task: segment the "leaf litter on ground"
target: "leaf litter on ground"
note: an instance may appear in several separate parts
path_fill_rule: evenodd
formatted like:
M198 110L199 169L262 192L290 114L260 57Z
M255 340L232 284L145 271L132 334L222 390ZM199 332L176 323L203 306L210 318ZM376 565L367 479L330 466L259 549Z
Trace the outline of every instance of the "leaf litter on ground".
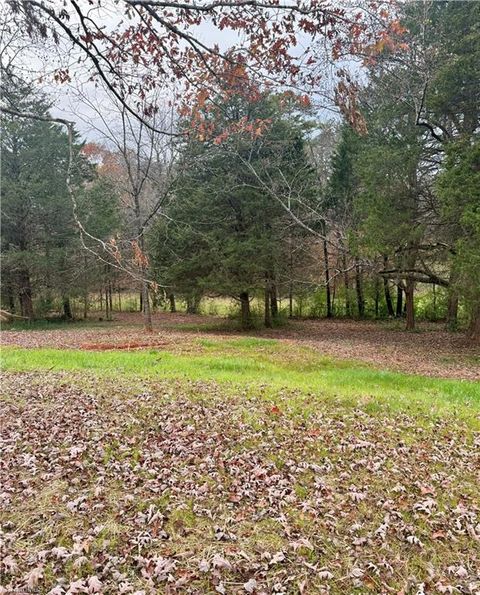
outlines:
M2 374L1 478L2 536L2 592L139 594L170 593L407 593L478 593L480 589L480 502L479 498L480 436L452 418L421 423L406 414L372 415L359 408L340 408L324 402L307 419L290 406L295 396L280 390L274 402L283 415L273 415L260 394L232 393L212 382L107 380L89 374L43 373Z

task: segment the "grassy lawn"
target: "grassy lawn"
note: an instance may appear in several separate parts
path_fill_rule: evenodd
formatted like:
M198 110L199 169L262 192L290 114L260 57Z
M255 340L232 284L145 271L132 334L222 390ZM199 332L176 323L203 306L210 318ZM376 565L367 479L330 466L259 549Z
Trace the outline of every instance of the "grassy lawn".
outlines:
M237 338L228 340L196 339L184 351L94 351L3 348L1 501L4 544L1 583L8 592L52 593L212 594L407 593L478 592L480 559L479 438L480 386L472 382L437 379L380 370L360 363L323 357L311 349L267 339Z
M263 387L265 395L273 397L279 389L295 390L298 394L291 402L292 409L297 407L306 415L315 410L319 402L335 400L353 406L361 405L369 412L377 410L412 412L430 417L452 414L466 421L474 427L480 427L480 383L441 379L380 370L362 363L322 357L310 349L287 344L271 339L242 338L218 341L205 339L197 341L197 347L188 353L173 353L166 351L111 351L99 352L72 350L3 348L3 369L15 371L50 370L61 371L89 371L104 375L136 375L145 378L185 378L191 380L210 380L236 386Z

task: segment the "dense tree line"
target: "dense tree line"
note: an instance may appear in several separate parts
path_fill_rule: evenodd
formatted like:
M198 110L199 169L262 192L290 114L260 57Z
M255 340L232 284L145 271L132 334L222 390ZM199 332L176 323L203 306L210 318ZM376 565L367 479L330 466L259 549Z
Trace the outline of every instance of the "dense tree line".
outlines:
M264 300L264 320L267 327L278 314L277 288L288 275L291 249L299 234L283 205L272 197L272 191L282 199L288 192L291 202L289 208L298 210L300 197L305 202L311 201L315 191L314 169L308 161L305 146L305 123L296 114L291 99L264 93L254 103L232 97L222 111L224 118L215 120L219 132L229 126L229 117L234 121L245 117L252 125L240 134L234 134L220 144L201 142L195 139L181 147L177 178L170 203L149 236L152 258L158 278L170 285L186 299L189 311L196 311L202 295L209 294L233 297L239 303L243 328L248 328L252 322L250 303L252 296L263 294Z
M67 191L67 179L69 164L69 142L67 133L62 125L40 119L20 118L3 113L1 117L2 131L1 141L2 157L1 185L2 189L2 228L1 233L2 269L2 306L26 318L44 315L52 310L61 310L65 318L73 318L71 299L82 296L88 309L88 293L97 286L105 271L105 264L83 249L73 215L73 206ZM77 200L81 216L93 235L107 238L116 225L116 194L112 184L98 177L92 164L83 156L78 136L73 139L76 158L72 170L73 183L78 189ZM2 99L40 118L48 118L50 106L46 97L18 80L4 76L2 82Z
M480 271L478 257L479 164L478 160L480 97L478 62L480 55L479 6L475 3L440 2L427 5L418 3L405 6L404 24L408 29L407 48L400 57L388 54L370 67L370 83L363 93L362 105L369 134L352 142L344 139L350 152L351 172L346 174L355 188L353 206L359 226L357 234L359 248L379 260L378 270L387 288L392 281L397 289L398 299L405 298L407 329L414 326L415 292L428 284L446 289L448 296L447 318L450 326L456 327L459 298L466 310L472 334L478 329L478 306L480 299Z
M74 186L77 206L75 217L66 184L68 145L67 133L59 124L2 114L2 307L31 318L61 304L64 317L72 317L71 300L82 301L86 317L91 293L103 291L108 316L114 284L141 291L147 327L150 302L155 306L162 302L175 308L175 297L184 299L188 312L197 312L204 296L229 296L238 302L242 327L253 325L252 299L262 303L264 325L271 326L284 315L403 317L409 330L414 328L418 305L425 296L434 296L434 318L444 318L451 329L456 328L460 311L473 337L480 333L480 85L478 67L480 60L480 4L463 2L408 3L401 8L404 42L400 50L387 40L365 59L366 82L356 99L354 128L350 111L346 121L321 122L314 108L291 93L277 92L252 84L248 94L218 93L214 111L202 101L179 120L175 148L161 151L150 126L128 122L129 136L108 147L99 147L94 156L75 138ZM49 101L33 89L6 76L1 94L20 111L48 115ZM147 146L138 144L142 125L149 134ZM119 106L119 120L126 122L125 107Z

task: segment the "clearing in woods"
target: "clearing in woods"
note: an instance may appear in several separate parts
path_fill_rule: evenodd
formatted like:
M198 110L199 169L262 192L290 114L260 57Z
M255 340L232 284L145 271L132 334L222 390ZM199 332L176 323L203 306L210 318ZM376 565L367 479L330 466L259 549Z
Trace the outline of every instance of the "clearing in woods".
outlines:
M427 325L414 335L376 323L309 321L291 323L286 329L238 336L212 317L156 315L154 333L145 336L135 315L123 315L114 323L75 324L41 329L3 331L1 496L3 539L1 584L6 592L65 593L477 593L480 589L480 503L478 491L480 464L480 396L478 352L457 336Z

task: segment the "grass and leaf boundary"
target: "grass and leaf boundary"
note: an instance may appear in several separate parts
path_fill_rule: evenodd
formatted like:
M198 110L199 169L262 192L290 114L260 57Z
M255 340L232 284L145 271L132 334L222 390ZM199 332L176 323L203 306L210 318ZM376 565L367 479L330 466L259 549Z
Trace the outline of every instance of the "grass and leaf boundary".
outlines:
M84 372L105 377L121 375L152 380L165 379L180 379L210 381L222 384L230 391L260 391L266 399L274 400L279 391L289 391L292 395L290 401L292 410L307 416L322 403L334 403L350 407L360 407L371 413L404 413L435 418L450 415L467 422L472 428L480 428L480 383L461 380L434 378L379 369L364 363L322 356L308 347L300 347L270 339L245 337L225 340L202 339L195 341L195 348L186 352L153 349L96 351L45 348L29 349L6 347L2 348L2 369L11 372L45 371Z

